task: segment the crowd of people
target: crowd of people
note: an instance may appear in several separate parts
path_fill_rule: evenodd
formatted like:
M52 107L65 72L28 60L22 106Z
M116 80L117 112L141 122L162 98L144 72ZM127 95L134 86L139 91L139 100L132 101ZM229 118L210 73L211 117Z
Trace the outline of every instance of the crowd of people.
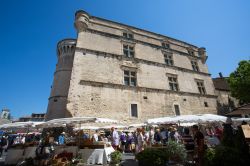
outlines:
M74 131L74 134L62 132L56 137L51 138L51 133L47 132L45 135L37 134L15 134L5 135L1 137L0 142L0 156L4 150L6 151L9 147L14 145L23 144L30 142L37 142L41 148L41 154L45 146L52 145L64 145L70 141L75 141L79 139L79 137L84 140L90 140L94 144L98 142L102 142L111 146L116 150L118 150L124 153L134 153L136 154L144 150L145 148L157 146L162 146L166 145L170 141L175 141L178 143L183 144L186 149L187 153L195 154L198 161L198 163L202 163L203 158L205 150L208 146L218 145L222 139L223 135L223 128L217 125L212 126L199 126L195 125L188 127L172 126L168 126L164 125L166 126L152 127L148 126L135 129L125 129L123 130L113 127L109 130L97 130L93 132L89 132L82 131L81 133L78 131Z
M26 143L38 143L40 141L41 135L38 133L24 133L20 134L20 133L18 134L5 134L1 136L0 143L0 157L2 156L3 152L3 151L7 151L10 147L18 145L24 145Z
M219 144L222 137L222 132L223 134L222 128L218 127L218 126L206 128L202 128L202 132L197 125L195 125L191 127L172 127L152 128L148 129L150 130L145 130L145 128L137 128L135 132L125 131L118 131L114 128L111 128L111 133L110 140L114 149L117 149L123 152L131 152L138 153L144 150L145 148L155 146L162 146L166 145L168 141L175 141L181 144L183 144L188 154L192 155L192 158L196 158L197 162L202 164L205 151L208 145L212 143L208 141L207 137L217 140L212 142L213 143Z

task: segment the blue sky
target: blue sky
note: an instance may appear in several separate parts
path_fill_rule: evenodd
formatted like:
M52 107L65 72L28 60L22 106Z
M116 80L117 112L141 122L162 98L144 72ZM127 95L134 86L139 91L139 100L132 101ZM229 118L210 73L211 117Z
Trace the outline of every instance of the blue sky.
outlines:
M173 0L64 0L44 0L40 1L36 0L0 0L0 57L0 108L7 108L11 109L11 114L16 118L20 116L29 115L33 112L46 112L49 95L56 63L56 45L59 40L66 38L76 38L76 32L73 26L75 12L80 9L86 11L91 15L97 16L137 27L172 37L207 49L208 59L207 63L212 77L217 77L220 71L225 77L236 68L239 60L250 59L250 1L246 0Z

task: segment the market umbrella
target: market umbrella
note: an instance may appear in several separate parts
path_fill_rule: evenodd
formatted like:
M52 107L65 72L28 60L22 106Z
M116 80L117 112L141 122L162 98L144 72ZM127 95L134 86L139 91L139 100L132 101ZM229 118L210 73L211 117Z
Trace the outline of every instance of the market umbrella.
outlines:
M214 122L226 122L227 117L218 115L210 114L200 114L196 115L184 115L169 117L165 117L152 119L148 119L147 122L149 124L163 124L180 123L197 123Z
M35 127L35 126L43 123L45 122L37 122L29 121L27 122L17 122L11 123L0 125L1 130L2 129L15 128L22 128L31 127Z
M144 123L139 123L137 124L131 124L130 123L129 128L134 127L143 127L147 125Z
M115 120L110 119L106 118L87 117L73 117L71 118L64 118L54 119L46 122L42 124L38 125L38 127L45 128L62 127L68 124L74 125L86 123L96 123L94 124L101 123L117 123L117 121Z

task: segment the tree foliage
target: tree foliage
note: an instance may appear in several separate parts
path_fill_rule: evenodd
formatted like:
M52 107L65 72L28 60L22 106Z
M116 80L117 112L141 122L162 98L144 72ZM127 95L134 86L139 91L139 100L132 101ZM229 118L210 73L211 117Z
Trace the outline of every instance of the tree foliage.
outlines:
M230 87L232 94L232 96L240 100L240 102L245 103L250 103L250 60L242 60L244 61L240 61L238 65L239 65L237 69L232 73L230 75L229 79L228 79Z

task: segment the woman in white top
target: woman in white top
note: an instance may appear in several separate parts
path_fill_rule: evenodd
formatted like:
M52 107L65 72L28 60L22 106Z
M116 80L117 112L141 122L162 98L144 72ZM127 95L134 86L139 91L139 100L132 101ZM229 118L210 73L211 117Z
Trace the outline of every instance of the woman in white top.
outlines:
M142 129L138 128L137 131L137 140L138 144L137 145L137 149L136 147L137 151L136 152L138 153L142 151L143 150L144 138L142 133Z

